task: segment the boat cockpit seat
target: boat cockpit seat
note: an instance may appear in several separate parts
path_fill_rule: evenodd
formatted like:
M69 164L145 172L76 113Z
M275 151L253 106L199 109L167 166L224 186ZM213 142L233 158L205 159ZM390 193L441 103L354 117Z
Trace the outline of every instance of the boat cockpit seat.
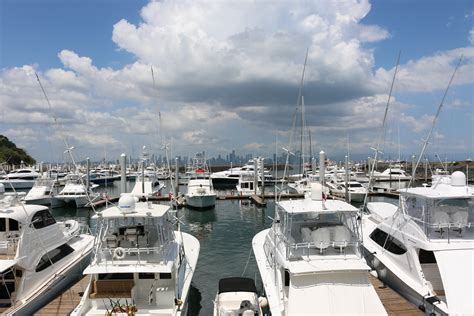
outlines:
M302 227L300 230L303 244L304 243L311 242L312 240L311 236L312 230L308 227Z
M105 236L105 241L108 248L115 248L119 246L119 242L117 238L117 236L113 235L107 235L109 236Z
M451 214L451 223L454 225L453 229L458 231L461 236L462 232L462 229L468 225L468 211L464 210L459 210Z
M334 239L333 247L337 249L338 248L342 253L342 251L347 245L351 240L351 234L350 230L346 227L342 225L338 225L333 228L333 241Z
M312 240L315 244L315 247L319 249L321 253L330 246L330 228L328 227L321 227L316 230L312 231L311 235L312 239Z
M433 212L433 223L438 230L436 231L440 233L441 237L443 236L443 230L444 228L448 228L450 223L450 217L447 212L440 210L438 210Z
M126 240L130 241L132 243L136 244L138 237L138 232L136 227L128 227L125 231L124 235L125 235Z

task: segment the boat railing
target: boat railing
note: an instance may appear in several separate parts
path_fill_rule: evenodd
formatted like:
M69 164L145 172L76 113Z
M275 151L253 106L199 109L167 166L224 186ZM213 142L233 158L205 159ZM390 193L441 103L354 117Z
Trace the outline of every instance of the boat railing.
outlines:
M96 258L101 258L113 264L121 264L122 261L127 260L133 260L139 263L144 260L149 263L152 262L156 263L167 262L167 258L166 253L168 246L168 242L159 246L149 247L122 247L113 245L106 247L102 244L102 247L99 247L97 251L100 255ZM108 243L106 240L106 244Z
M467 215L460 215L458 219L458 217L450 217L448 213L443 213L439 212L431 221L426 221L422 219L411 216L409 216L413 221L417 223L424 232L429 239L446 239L449 243L450 239L474 239L474 222L467 221Z
M348 241L344 240L338 241L333 240L329 241L323 241L313 242L315 241L308 242L294 243L290 244L289 260L294 259L300 258L303 256L315 255L316 256L340 256L343 258L348 255L355 255L360 256L360 250L359 252L360 243L357 241Z

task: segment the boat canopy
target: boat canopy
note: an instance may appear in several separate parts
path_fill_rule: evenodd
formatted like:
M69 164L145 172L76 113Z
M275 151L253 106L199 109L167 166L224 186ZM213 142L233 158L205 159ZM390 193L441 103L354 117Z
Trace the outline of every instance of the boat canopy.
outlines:
M219 294L227 292L250 292L257 293L257 291L253 279L240 277L232 277L230 278L226 278L219 280L218 291Z

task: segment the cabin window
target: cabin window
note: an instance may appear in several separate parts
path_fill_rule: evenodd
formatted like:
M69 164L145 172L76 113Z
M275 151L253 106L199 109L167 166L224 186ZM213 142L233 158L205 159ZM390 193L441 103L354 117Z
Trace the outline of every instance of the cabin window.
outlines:
M436 259L434 255L433 251L429 251L422 249L420 249L419 252L419 258L420 264L428 264L437 263Z
M52 216L47 209L38 212L33 216L32 223L34 227L34 228L38 229L46 227L56 223L55 219Z
M139 279L153 279L155 278L155 274L153 273L139 273Z
M160 273L160 279L171 279L172 277L171 273Z
M370 238L374 241L380 246L392 253L398 255L402 255L402 254L406 253L407 250L403 244L392 236L387 234L387 233L377 228L370 234Z
M289 286L290 284L290 275L288 270L285 270L284 277L284 282L285 286Z
M0 232L5 232L6 230L6 219L4 218L0 218Z
M74 252L74 249L67 244L64 244L59 247L51 251L44 255L43 255L38 264L35 271L39 272L47 268L53 264L59 261L73 252Z
M98 277L99 280L120 280L129 279L133 279L133 273L110 273L106 274L99 274Z
M19 231L19 225L18 221L17 221L13 219L9 219L9 231Z

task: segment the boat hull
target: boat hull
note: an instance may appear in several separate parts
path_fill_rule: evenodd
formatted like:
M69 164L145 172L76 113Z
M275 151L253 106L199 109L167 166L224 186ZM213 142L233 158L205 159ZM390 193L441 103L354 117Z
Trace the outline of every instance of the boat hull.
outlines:
M21 304L7 310L4 314L9 315L32 315L60 295L83 277L82 273L84 269L90 261L92 247L89 252L67 268L59 273L55 273L52 279L43 289L35 294L32 298Z
M7 189L31 189L33 186L35 182L35 180L1 180L0 183L4 184L6 190Z
M186 199L187 203L188 206L194 208L207 208L214 207L216 202L216 195L198 195L190 196L186 195Z

